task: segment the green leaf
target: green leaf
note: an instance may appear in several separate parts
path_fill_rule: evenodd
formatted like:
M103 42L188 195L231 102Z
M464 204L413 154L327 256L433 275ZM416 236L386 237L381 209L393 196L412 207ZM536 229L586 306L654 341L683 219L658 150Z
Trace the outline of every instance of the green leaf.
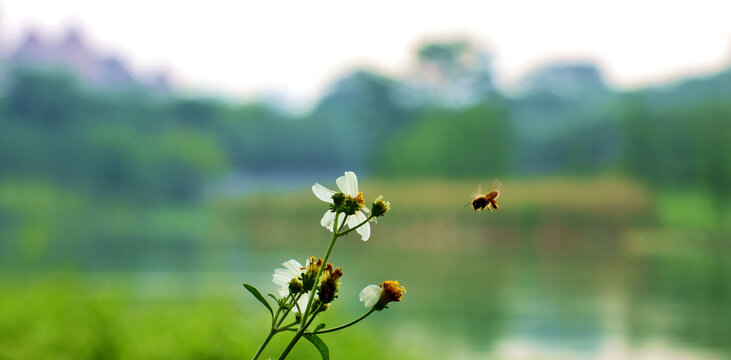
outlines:
M269 297L273 298L278 305L279 308L286 308L286 306L288 298L282 298L280 299L276 297L276 295L270 293L266 295L270 296Z
M318 350L323 360L329 360L329 350L327 346L317 335L311 334L309 335L305 335L305 338L313 344ZM323 325L325 324L320 324L321 325L325 326ZM318 326L319 329L319 324Z
M244 287L258 300L267 308L272 316L274 316L273 311L271 307L266 300L256 288L248 284L243 284Z
M325 327L325 324L323 323L319 323L321 324L318 324L312 332L313 334L317 332L319 330Z

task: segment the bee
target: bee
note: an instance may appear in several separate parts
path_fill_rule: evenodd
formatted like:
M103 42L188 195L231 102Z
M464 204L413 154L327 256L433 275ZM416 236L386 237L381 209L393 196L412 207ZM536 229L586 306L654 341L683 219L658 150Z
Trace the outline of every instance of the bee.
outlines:
M483 194L479 190L479 194L469 203L465 205L465 207L471 204L473 208L476 212L479 212L486 208L490 211L499 209L496 199L499 197L500 191L495 189Z

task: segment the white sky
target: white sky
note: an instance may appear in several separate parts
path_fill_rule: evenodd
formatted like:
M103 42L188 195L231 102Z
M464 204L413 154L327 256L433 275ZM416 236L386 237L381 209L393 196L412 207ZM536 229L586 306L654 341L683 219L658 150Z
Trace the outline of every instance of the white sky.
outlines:
M0 0L0 38L8 46L17 42L24 29L32 26L49 35L60 32L69 24L80 25L92 43L104 50L125 56L135 69L153 70L163 68L170 71L175 82L185 87L245 97L260 93L278 93L301 102L316 99L330 82L345 71L359 65L366 65L390 74L405 73L413 62L413 51L424 38L442 39L465 35L487 46L494 54L498 81L508 84L536 65L555 59L598 60L610 82L622 87L630 87L718 69L731 63L731 0L725 0L624 0L602 1L581 0L427 1L371 0L358 3L340 0L272 1L212 0L203 1L137 0L112 1L98 0Z

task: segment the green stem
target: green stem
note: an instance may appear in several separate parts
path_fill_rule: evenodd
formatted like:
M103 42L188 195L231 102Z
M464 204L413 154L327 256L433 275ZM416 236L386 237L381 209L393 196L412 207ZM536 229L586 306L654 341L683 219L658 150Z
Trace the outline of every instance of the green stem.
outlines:
M326 265L335 243L340 234L338 232L338 221L341 212L336 212L332 232L333 230L333 235L323 258L323 263L319 270L311 289L310 290L310 296L308 300L308 304L302 316L300 326L292 340L289 343L278 359L281 360L285 359L286 357L298 341L303 335L312 319L308 323L307 319L316 295L316 289L325 266ZM344 220L343 225L346 224ZM314 317L316 314L313 314L313 319Z
M272 337L276 334L275 325L276 324L282 309L281 305L272 317L272 321L270 333L261 345L258 350L256 354L254 355L253 360L256 360L268 344ZM286 311L282 318L279 322L280 323L285 319L283 318L287 315Z
M347 230L347 231L340 233L339 232L339 236L344 236L357 229L367 223L368 223L369 220L373 218L373 216L371 215L369 215L366 220L362 222L356 226Z
M281 305L277 310L276 314L272 318L272 328L269 334L260 347L257 352L254 356L253 360L257 359L266 347L268 343L276 333L283 330L276 329L278 328L287 316L290 311L290 307L286 309L281 318L279 318L282 309ZM295 304L299 297L299 293L297 297L296 297L290 293L290 297ZM291 326L291 324L286 326Z
M291 311L291 308L287 308L289 309L286 309L281 319L279 319L278 324L277 322L276 327L279 327ZM296 296L294 296L290 291L290 297L292 298L294 305L298 307L297 302L301 296L301 293L300 293Z
M274 328L278 318L281 312L282 308L281 305L277 310L275 315L272 318L272 325L271 323L272 328Z
M312 334L321 334L335 331L343 329L353 325L364 319L369 316L369 315L375 311L375 307L372 307L370 310L360 317L346 324L328 329L317 331Z
M341 225L337 230L338 234L342 234L340 232L346 224L347 216L346 214L346 218Z
M261 345L256 353L252 359L253 360L257 360L276 332L272 329L267 337Z
M307 323L304 328L308 328L314 320L317 315L322 311L323 307L322 303L319 308L314 312Z
M290 330L295 331L297 330L291 329L290 328L290 327L299 323L298 319L286 325L279 327L275 329L274 328L275 332L288 331Z
M336 212L332 231L333 235L323 258L323 263L318 272L311 289L309 289L310 295L307 306L302 316L300 326L292 340L289 343L278 359L281 360L285 359L286 357L298 341L304 334L307 328L312 322L317 314L316 311L308 321L308 316L312 308L316 294L316 289L325 266L326 265L335 243L338 237L346 235L367 223L373 216L369 215L366 220L354 227L342 233L338 233L343 227L338 228L338 223L340 212ZM370 312L355 321L357 322L361 320L371 313ZM343 221L343 226L345 225L345 221Z
M333 230L333 234L332 238L323 258L323 263L320 267L318 271L317 275L310 291L310 295L306 309L302 316L302 321L300 326L300 330L303 330L305 327L306 321L313 304L315 296L316 289L325 266L329 258L331 252L338 237L340 236L337 231L338 221L340 213L341 212L337 212L334 221Z
M298 312L301 314L302 312L302 310L299 305L297 301L294 302L294 307L296 307ZM299 297L298 298L299 300Z
M297 342L306 332L306 328L310 326L314 319L317 315L323 309L321 305L313 314L309 321L305 324L303 320L304 327L300 328L295 335L278 359L279 360L284 360L289 353L293 348Z
M305 329L301 329L299 330L298 330L293 338L279 357L278 360L282 360L286 358L286 357L300 338L303 336Z

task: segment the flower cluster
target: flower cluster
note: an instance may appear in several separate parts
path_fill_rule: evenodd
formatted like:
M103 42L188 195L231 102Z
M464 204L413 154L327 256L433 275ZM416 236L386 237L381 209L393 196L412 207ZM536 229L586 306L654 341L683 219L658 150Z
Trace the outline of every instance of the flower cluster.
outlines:
M278 292L282 300L290 296L298 299L296 304L291 310L299 312L308 306L310 292L324 261L320 258L310 257L304 266L294 259L289 260L283 263L284 268L275 269L274 273L272 277L274 283L279 286ZM334 268L330 262L324 266L319 285L315 289L317 293L316 301L320 304L328 304L334 300L340 283L339 279L342 275L342 268Z
M380 311L386 308L389 303L400 301L406 290L396 281L385 281L378 285L369 285L360 292L360 299L368 309L365 314L346 324L328 329L322 329L323 324L318 325L313 331L308 329L317 316L328 309L337 298L344 270L328 262L332 250L338 238L355 231L364 242L371 237L371 222L384 215L391 209L391 204L380 196L375 199L370 209L365 206L363 193L359 191L357 178L354 172L345 172L343 176L337 178L336 183L339 191L333 191L315 182L311 189L317 198L329 204L328 209L320 220L320 224L333 234L323 258L309 257L304 266L296 260L292 259L282 263L283 267L275 270L272 279L277 286L278 297L269 293L279 305L275 312L263 296L251 285L243 284L254 296L268 308L272 315L272 330L253 359L258 359L264 349L275 334L284 331L294 331L295 335L278 359L283 360L302 336L306 337L317 346L324 358L330 357L322 351L328 351L321 339L313 340L316 335L341 330L357 323L375 311ZM288 324L283 324L290 313L294 313L294 321Z

